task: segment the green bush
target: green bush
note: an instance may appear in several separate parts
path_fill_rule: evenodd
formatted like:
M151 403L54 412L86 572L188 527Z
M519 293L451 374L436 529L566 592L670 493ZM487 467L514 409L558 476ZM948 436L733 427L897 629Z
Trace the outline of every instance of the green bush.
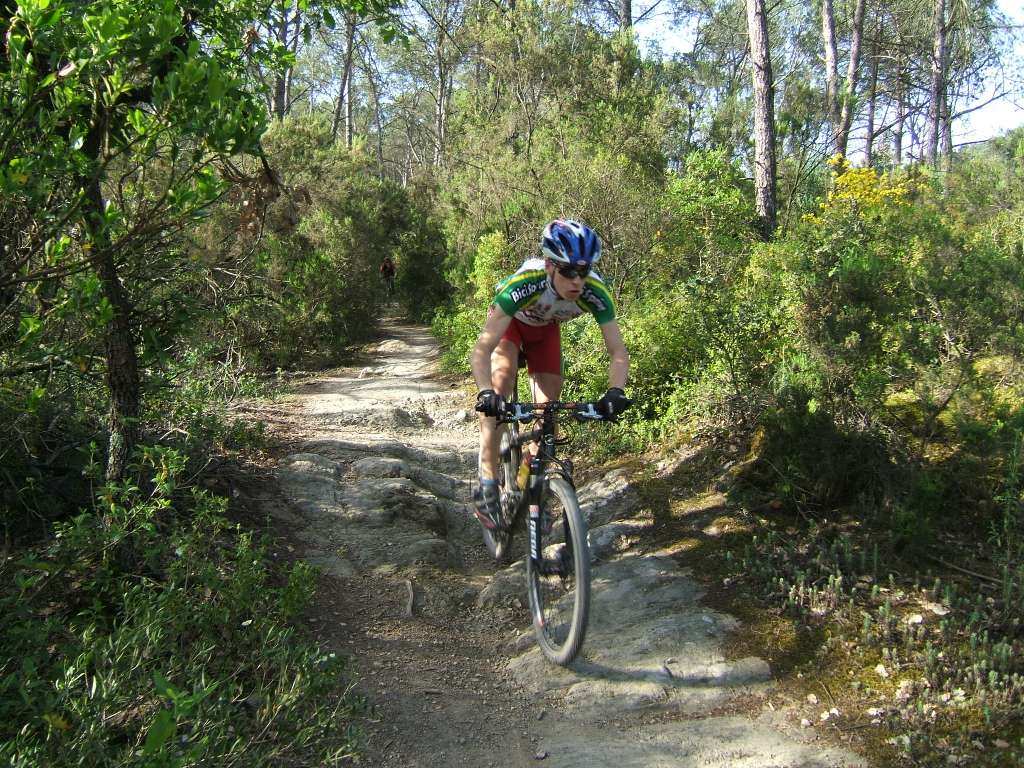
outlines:
M758 251L746 272L750 294L777 306L778 339L765 345L768 375L762 379L769 408L761 419L778 473L776 488L799 504L827 508L866 497L894 509L893 522L912 530L957 502L974 506L992 491L990 477L1007 449L1006 439L1021 419L1019 348L1014 342L1023 266L1011 251L969 233L947 214L930 180L840 167L828 199L786 238Z
M495 294L498 283L520 266L506 238L501 233L492 233L481 237L474 252L469 273L458 296L465 302L461 308L456 304L441 308L434 318L432 330L443 345L442 366L450 372L461 373L469 371L471 353L485 322L488 307Z
M115 765L160 766L242 763L267 767L289 763L326 764L354 750L353 718L360 705L348 692L343 659L321 652L288 625L311 595L313 576L302 564L277 576L262 547L223 519L226 500L179 485L185 457L167 449L144 449L138 483L100 488L94 507L55 528L53 538L0 563L1 642L6 655L0 679L0 761L13 766Z
M268 131L262 142L280 183L273 185L263 182L238 187L195 238L193 249L196 257L211 263L217 276L234 275L236 281L207 298L207 312L187 339L188 343L241 356L251 368L268 369L323 365L338 362L352 345L371 337L389 302L378 268L385 257L391 255L397 266L397 297L406 313L415 319L429 318L449 294L444 272L445 242L437 223L403 188L372 173L370 161L358 148L351 151L333 140L328 121L314 114L285 120ZM221 250L209 250L208 242L225 243Z
M826 195L807 216L790 210L788 230L772 243L760 243L753 227L752 191L743 171L722 152L692 152L646 212L656 224L652 244L618 277L619 319L632 360L628 390L638 404L603 444L616 450L639 447L699 428L762 435L758 445L764 453L759 480L772 494L811 512L854 503L880 511L906 540L958 504L976 511L991 507L1012 441L1024 420L1024 293L1022 157L1017 141L977 158L968 157L945 184L915 170L883 174L838 163ZM478 239L468 265L462 263L464 306L439 313L434 328L446 345L446 364L464 372L496 281L516 267L520 224ZM598 396L608 382L600 330L583 320L562 327L568 392L584 397ZM978 189L996 174L997 191ZM594 168L608 160L593 156ZM576 176L588 184L585 168Z
M408 317L417 322L429 321L438 309L450 300L453 288L446 278L445 264L447 253L443 232L436 221L414 207L410 207L404 231L400 234L395 256L397 265L396 286L397 298Z

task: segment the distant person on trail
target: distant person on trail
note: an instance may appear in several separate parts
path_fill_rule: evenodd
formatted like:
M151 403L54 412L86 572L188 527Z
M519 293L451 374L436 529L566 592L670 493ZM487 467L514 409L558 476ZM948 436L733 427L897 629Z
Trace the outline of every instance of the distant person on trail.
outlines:
M388 296L392 295L394 291L394 281L396 272L396 268L394 263L390 256L386 255L381 264L379 270L381 277L384 281L386 290Z
M546 402L559 399L563 382L560 324L590 312L600 326L610 361L608 372L609 388L597 405L604 418L614 421L631 403L624 392L630 360L616 320L613 300L603 280L592 268L600 256L600 237L589 227L574 220L554 220L544 227L540 245L542 258L528 258L517 272L500 283L472 355L472 371L479 391L475 410L480 413L479 481L473 495L476 517L491 531L500 526L501 514L496 475L499 448L495 417L503 412L517 375L520 352L525 356L534 402Z

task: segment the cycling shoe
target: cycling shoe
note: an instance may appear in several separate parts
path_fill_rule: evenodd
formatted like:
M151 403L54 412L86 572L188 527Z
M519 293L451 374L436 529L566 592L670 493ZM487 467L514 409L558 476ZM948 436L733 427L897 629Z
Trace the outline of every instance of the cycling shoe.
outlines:
M477 518L484 527L493 531L500 530L504 527L501 512L500 495L496 484L487 484L478 484L473 493L474 513Z

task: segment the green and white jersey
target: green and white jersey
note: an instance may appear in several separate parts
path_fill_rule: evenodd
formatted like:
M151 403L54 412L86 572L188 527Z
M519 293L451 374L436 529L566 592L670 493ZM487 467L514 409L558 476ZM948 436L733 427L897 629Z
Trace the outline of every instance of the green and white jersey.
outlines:
M596 272L591 271L585 280L582 293L576 301L565 300L557 295L544 268L544 259L534 258L526 260L517 272L499 284L495 301L505 313L528 325L539 326L571 320L587 312L593 314L598 323L602 325L615 319L615 309L613 300L604 282Z

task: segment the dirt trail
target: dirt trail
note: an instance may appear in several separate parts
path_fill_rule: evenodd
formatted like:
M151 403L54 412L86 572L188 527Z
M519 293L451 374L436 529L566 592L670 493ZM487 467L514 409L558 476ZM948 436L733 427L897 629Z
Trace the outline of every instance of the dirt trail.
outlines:
M323 569L328 583L314 621L324 644L355 657L361 688L374 706L363 766L514 766L680 768L684 766L865 766L855 754L824 743L770 703L771 669L759 657L726 660L725 643L737 620L701 605L702 590L672 551L644 545L649 519L637 510L626 474L616 471L579 490L589 520L594 561L591 621L583 656L568 670L547 663L531 641L521 562L500 570L488 558L468 506L471 480L475 472L476 422L466 393L433 377L437 344L422 327L395 325L372 350L372 366L339 369L297 386L286 400L260 409L276 440L287 449L275 470L284 499L269 510L303 557Z

